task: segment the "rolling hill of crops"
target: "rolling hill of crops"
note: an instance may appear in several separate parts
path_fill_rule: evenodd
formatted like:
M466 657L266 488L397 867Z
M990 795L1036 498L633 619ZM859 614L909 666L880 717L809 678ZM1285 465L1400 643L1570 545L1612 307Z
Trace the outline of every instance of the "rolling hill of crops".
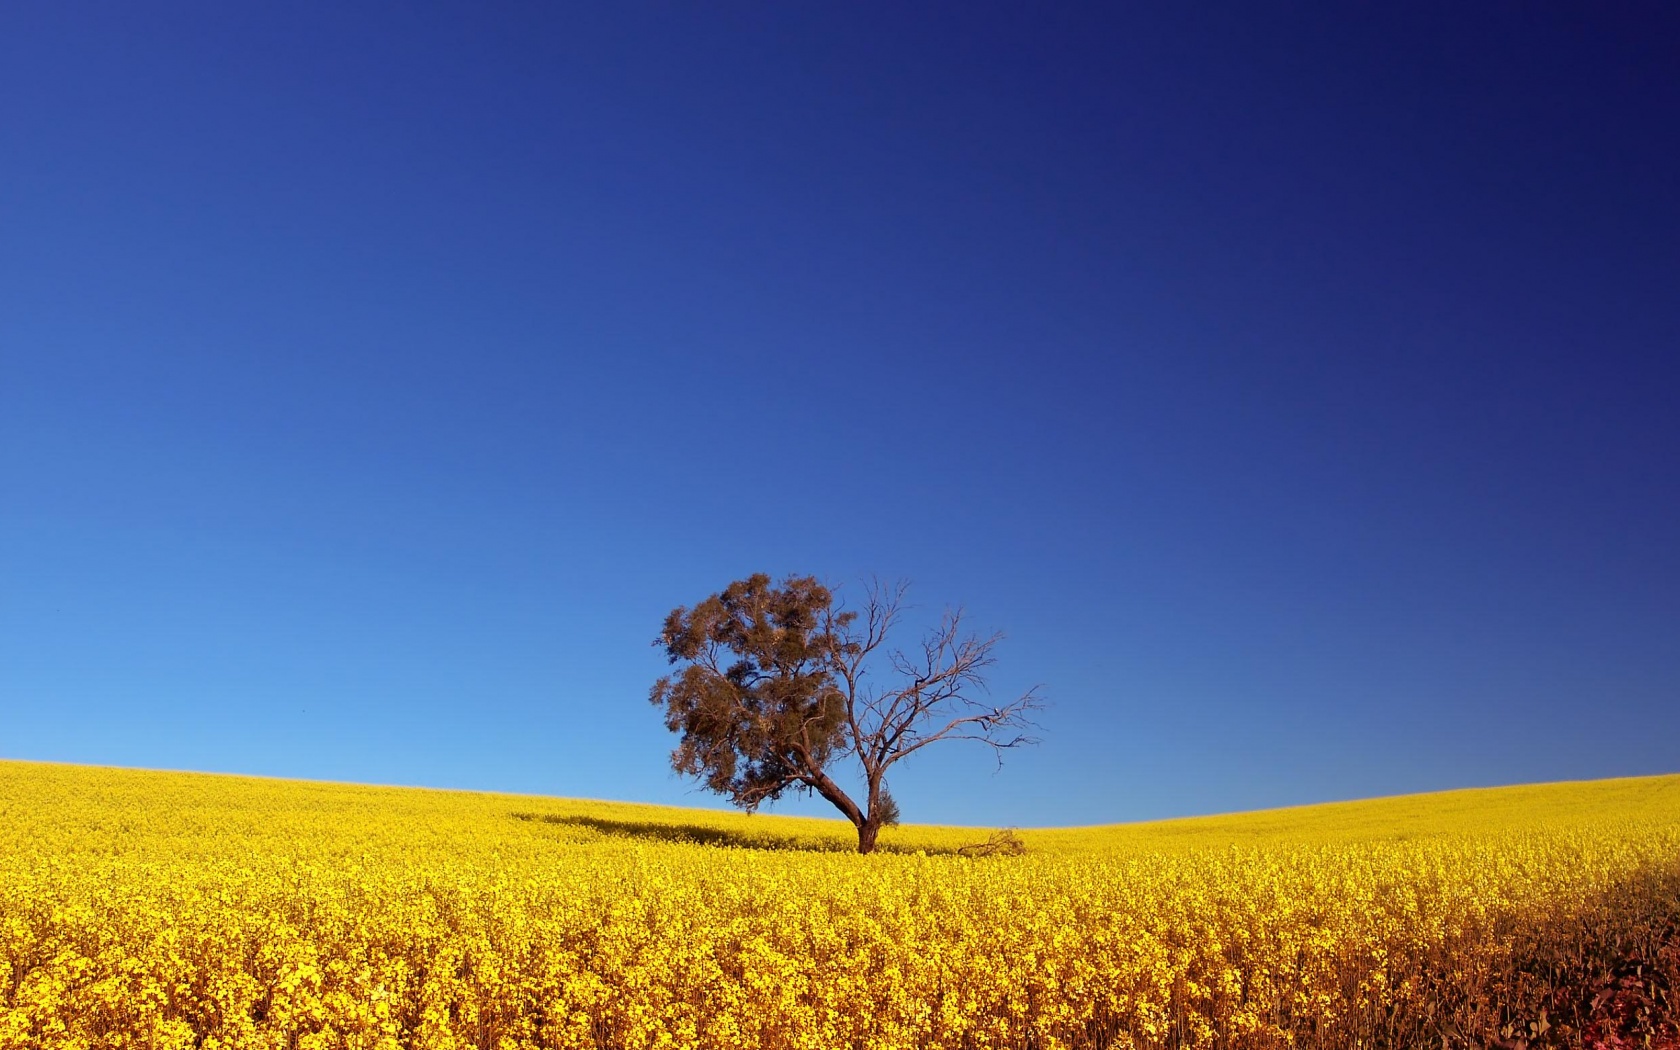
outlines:
M1680 776L1475 790L1134 825L1020 831L1024 855L965 856L986 830L910 826L887 830L876 856L853 855L854 832L843 822L546 798L0 762L0 1050L70 1047L293 1048L1024 1047L1584 1045L1613 1026L1664 1036L1662 975L1676 969L1680 836ZM1637 961L1638 986L1615 983ZM1639 1017L1601 1016L1625 1004Z

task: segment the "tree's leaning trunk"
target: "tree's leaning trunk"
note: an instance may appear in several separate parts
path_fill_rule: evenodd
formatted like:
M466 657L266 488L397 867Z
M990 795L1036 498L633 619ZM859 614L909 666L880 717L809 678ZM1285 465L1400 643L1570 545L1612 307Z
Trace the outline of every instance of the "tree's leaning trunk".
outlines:
M858 850L860 854L869 854L875 850L877 838L882 825L880 800L882 781L879 771L872 771L867 779L866 810L861 821L856 822L859 839Z
M880 829L879 824L871 816L858 826L858 853L863 854L870 854L875 850L877 837Z

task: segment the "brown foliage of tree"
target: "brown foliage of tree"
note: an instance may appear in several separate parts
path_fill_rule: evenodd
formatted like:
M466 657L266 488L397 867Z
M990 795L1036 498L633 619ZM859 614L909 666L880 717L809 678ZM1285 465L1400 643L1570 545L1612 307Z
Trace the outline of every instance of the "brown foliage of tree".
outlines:
M887 770L906 757L940 740L977 740L996 752L1031 743L1029 714L1043 706L1036 687L1006 704L987 702L984 673L1002 636L967 634L961 610L948 610L913 651L886 648L887 637L902 615L907 585L871 583L861 610L847 610L817 578L791 576L775 586L768 575L756 574L689 608L673 609L655 643L680 670L657 681L650 702L665 709L666 726L681 736L671 764L750 812L791 788L814 791L835 806L857 828L859 853L873 852L881 828L898 822L898 808L886 787ZM856 760L865 790L861 806L831 777L830 768L844 759ZM877 685L869 678L872 667L891 671L891 685Z

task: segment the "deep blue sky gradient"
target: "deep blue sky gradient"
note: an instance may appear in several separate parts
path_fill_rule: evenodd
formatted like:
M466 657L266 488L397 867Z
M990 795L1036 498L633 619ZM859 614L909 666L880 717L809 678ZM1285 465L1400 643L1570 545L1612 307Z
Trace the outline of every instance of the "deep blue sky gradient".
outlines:
M1680 736L1680 17L1662 5L1174 5L1041 9L1028 5L99 5L53 1L0 10L0 756L712 805L668 772L669 739L645 694L664 664L650 643L664 614L751 572L908 576L927 616L949 601L1007 635L993 679L1002 693L1044 683L1044 743L1002 767L975 750L925 751L894 782L907 819L996 825L1094 823L1474 785L1676 771Z

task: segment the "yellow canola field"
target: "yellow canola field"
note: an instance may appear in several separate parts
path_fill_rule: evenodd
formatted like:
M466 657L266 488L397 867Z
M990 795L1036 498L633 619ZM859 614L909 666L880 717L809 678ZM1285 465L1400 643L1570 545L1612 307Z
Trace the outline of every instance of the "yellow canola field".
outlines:
M836 822L526 797L0 762L0 1050L63 1048L728 1048L1232 1047L1434 1045L1464 1026L1529 1023L1511 1012L1541 992L1536 967L1561 966L1625 895L1642 893L1680 857L1680 776L1492 789L1132 826L1025 831L1026 856L965 858L955 848L987 837L976 829L892 828L876 856L848 854L850 827Z

